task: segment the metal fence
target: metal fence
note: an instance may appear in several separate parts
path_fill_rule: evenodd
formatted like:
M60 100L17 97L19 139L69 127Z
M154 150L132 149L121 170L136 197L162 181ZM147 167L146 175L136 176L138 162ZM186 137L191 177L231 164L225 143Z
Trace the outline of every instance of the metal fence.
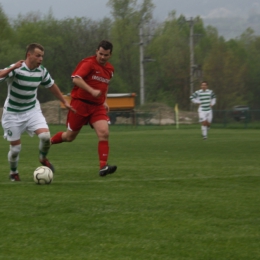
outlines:
M136 125L134 126L142 125L149 126L156 125L154 126L174 125L178 122L180 126L185 125L194 125L199 124L197 112L179 111L177 120L176 114L173 109L165 111L164 109L158 109L151 111L140 111L136 110L126 111L113 111L109 113L110 120L112 125ZM244 111L237 113L233 110L213 110L213 121L214 127L221 128L260 128L260 110L250 110ZM52 117L46 116L47 122L50 124L65 124L66 120L67 110L59 108L56 114L52 108Z
M213 111L214 118L213 119L213 123L214 123L225 128L231 127L244 128L260 128L260 110L252 110L248 109L250 110L239 111L229 110L217 110Z
M180 111L178 115L178 120L174 111L171 112L158 109L159 110L153 111L134 111L129 112L125 111L113 112L110 113L110 118L112 118L112 124L118 124L125 125L123 124L142 125L176 125L178 121L180 127L182 125L191 125L199 123L198 116L198 112L190 112ZM260 128L260 110L255 110L241 111L241 113L237 113L233 110L213 110L213 120L212 124L219 128Z

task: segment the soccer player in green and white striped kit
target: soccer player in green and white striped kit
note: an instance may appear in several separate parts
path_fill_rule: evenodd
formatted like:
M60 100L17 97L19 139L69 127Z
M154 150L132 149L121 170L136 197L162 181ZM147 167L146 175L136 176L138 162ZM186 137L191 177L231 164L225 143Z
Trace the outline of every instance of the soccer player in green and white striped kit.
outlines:
M204 80L201 84L201 89L196 91L190 96L191 102L192 102L199 105L198 111L199 117L199 122L201 122L201 126L202 136L204 140L206 140L208 136L208 130L212 121L213 117L212 108L215 105L216 101L216 97L213 91L209 89L208 88L208 83Z
M39 44L33 43L27 46L25 60L21 60L0 71L0 82L6 80L8 87L8 94L3 109L2 122L2 126L4 130L4 137L10 144L10 149L8 153L8 159L10 166L10 173L9 177L11 181L20 181L18 170L19 155L21 151L21 134L26 131L30 136L37 135L40 141L39 144L39 160L41 164L50 168L54 171L54 167L53 166L46 157L50 147L50 132L44 116L43 116L37 96L38 87L41 85L50 90L64 105L68 109L73 111L74 110L64 98L59 88L55 83L46 69L42 64L44 53L44 48Z

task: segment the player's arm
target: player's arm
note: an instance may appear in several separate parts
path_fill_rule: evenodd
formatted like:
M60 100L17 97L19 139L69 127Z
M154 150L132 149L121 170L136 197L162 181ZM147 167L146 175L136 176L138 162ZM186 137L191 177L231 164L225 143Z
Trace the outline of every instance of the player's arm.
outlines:
M192 103L200 105L200 101L196 93L195 91L195 93L191 95L190 99Z
M93 88L84 81L81 77L77 76L76 76L72 78L73 83L77 86L88 92L94 97L99 97L102 93L101 91Z
M213 98L211 101L211 107L215 105L216 103L216 98Z
M107 92L109 91L106 91L105 97L106 95L106 99L104 103L105 104L103 104L107 112L109 112L109 107L107 103Z
M0 78L4 78L5 77L12 71L17 68L21 67L23 62L25 61L23 60L21 60L17 62L12 66L8 68L1 70L0 71Z
M211 107L215 105L216 103L216 96L214 92L212 92L211 97Z
M64 99L63 95L60 90L58 86L54 83L49 89L64 105L66 108L74 112L76 112L76 110Z

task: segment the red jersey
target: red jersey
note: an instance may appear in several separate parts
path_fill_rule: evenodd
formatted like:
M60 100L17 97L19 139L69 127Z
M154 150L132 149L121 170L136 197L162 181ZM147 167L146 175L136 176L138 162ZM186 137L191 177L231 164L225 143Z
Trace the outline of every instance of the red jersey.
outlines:
M96 59L96 56L92 56L82 60L77 66L73 72L71 78L79 76L90 86L95 89L101 90L102 94L98 97L93 97L90 93L75 85L71 92L71 97L75 99L82 99L98 104L102 104L105 102L108 89L109 82L113 76L114 71L114 67L108 61L104 66L99 64Z

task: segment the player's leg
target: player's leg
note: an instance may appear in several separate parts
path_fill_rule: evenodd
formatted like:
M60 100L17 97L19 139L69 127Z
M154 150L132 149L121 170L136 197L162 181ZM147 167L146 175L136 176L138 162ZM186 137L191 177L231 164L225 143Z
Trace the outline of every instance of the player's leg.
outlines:
M35 134L38 136L39 140L39 146L38 144L39 152L39 160L41 164L48 167L54 172L54 167L47 158L47 155L49 151L50 147L50 134L48 125L45 118L40 109L41 108L36 108L31 111L27 112L28 120L27 118L26 130L29 135L32 136Z
M55 169L52 163L47 159L47 155L49 151L50 147L50 133L48 128L40 128L35 131L39 139L39 160L41 164L48 167L49 167L54 173Z
M82 116L71 111L69 111L67 116L67 120L66 124L67 126L67 130L64 132L59 132L54 135L51 139L51 144L58 144L64 142L72 142L77 136L81 129L83 125L85 125L88 121L87 117Z
M108 165L109 147L109 130L108 121L106 117L104 119L93 122L92 125L97 135L98 139L98 150L100 169L99 173L102 178L108 174L112 174L117 170L117 166L113 165Z
M199 114L199 120L201 123L201 131L203 139L206 140L207 138L207 126L206 113L204 111L200 111Z
M66 132L59 132L54 135L51 139L51 144L58 144L64 142L71 142L76 139L77 136L80 131L81 130L77 131L74 131L69 128L68 128Z
M4 132L4 137L9 143L10 144L8 154L7 156L10 169L9 177L11 181L20 181L18 170L19 155L21 151L21 140L20 142L21 133L24 132L25 128L25 124L23 119L19 118L16 113L10 113L4 110L2 117L2 125Z
M201 125L202 136L204 140L207 139L207 121L203 121Z
M106 120L100 120L92 124L93 127L97 135L98 139L98 150L100 166L100 169L107 165L108 158L109 152L109 144L108 140L109 134L108 124Z
M18 174L18 169L19 155L21 151L21 144L20 140L15 140L17 141L11 141L10 144L10 148L8 154L8 160L10 167L10 173L9 177L11 181L20 181L19 172Z
M213 115L212 111L209 111L207 114L207 132L210 128L213 117Z

